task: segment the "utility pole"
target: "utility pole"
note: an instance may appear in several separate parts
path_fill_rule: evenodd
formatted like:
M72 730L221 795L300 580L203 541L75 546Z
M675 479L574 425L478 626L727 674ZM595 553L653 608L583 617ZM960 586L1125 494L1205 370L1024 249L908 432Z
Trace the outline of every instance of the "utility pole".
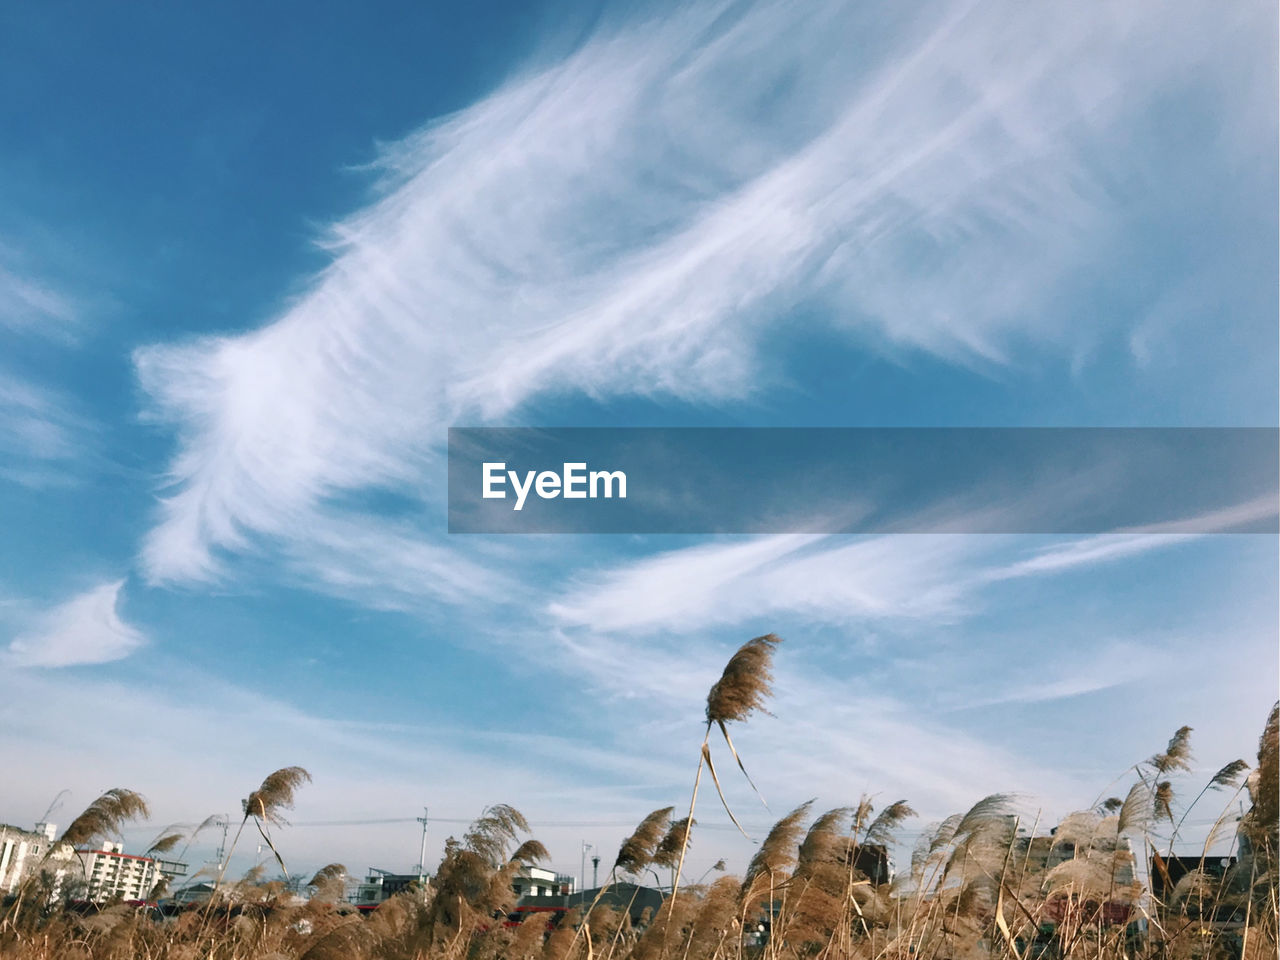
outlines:
M429 812L428 807L424 806L424 812L422 817L416 818L418 822L422 825L422 832L420 856L418 867L418 873L419 881L423 880L425 876L425 863L428 817Z
M586 888L585 881L585 864L587 852L593 848L592 844L585 841L582 841L580 876L581 887L580 894L580 902L585 902L585 892Z
M219 870L223 870L225 866L224 861L226 853L226 844L230 821L228 816L219 816L217 819L213 820L211 825L222 827L222 835L221 840L215 853L215 857Z

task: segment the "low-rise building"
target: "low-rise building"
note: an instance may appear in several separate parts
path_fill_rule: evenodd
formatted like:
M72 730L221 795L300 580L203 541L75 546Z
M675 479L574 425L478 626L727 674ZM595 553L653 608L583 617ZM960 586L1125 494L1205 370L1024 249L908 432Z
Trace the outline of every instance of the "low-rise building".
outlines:
M404 891L425 886L426 878L419 874L398 874L370 866L365 882L358 884L350 899L359 909L366 911L374 909L384 901Z
M512 882L513 889L518 899L557 896L567 896L573 893L575 888L575 878L536 866L527 865L520 867Z

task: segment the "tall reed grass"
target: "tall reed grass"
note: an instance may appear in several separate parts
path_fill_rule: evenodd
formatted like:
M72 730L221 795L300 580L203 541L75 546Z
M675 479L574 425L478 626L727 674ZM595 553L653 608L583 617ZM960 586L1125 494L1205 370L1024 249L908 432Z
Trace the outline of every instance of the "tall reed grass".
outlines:
M118 902L90 915L72 908L70 891L35 875L0 910L0 957L16 960L363 960L960 960L982 956L1023 960L1213 960L1274 958L1278 950L1278 704L1266 719L1254 767L1239 759L1224 764L1177 814L1175 781L1191 771L1191 728L1178 729L1163 750L1136 764L1100 795L1092 808L1067 815L1054 828L1019 816L1012 795L994 794L922 831L909 860L890 882L881 869L900 829L915 813L904 799L875 810L870 798L815 814L810 800L776 820L741 877L725 876L681 884L704 770L732 819L711 751L714 730L742 775L751 782L728 728L764 710L772 693L772 659L780 641L772 633L742 645L709 691L688 813L674 820L674 804L648 813L618 851L608 883L667 874L670 892L655 915L641 918L602 901L579 905L552 928L539 913L514 926L503 922L515 904L511 881L520 867L548 859L522 814L506 804L487 808L459 838L448 838L441 863L427 885L395 895L366 918L341 900L347 870L331 863L313 875L307 902L253 873L230 884L219 870L212 899L160 922L150 911ZM301 767L271 773L245 800L236 840L251 822L288 876L272 832L310 777ZM60 839L64 846L91 843L150 813L142 796L119 788L105 793L71 823ZM1216 797L1216 820L1192 869L1172 855L1190 813ZM1225 838L1237 841L1240 856L1226 871L1211 869L1210 849ZM150 852L168 851L210 825L164 829ZM1248 811L1234 820L1229 812L1246 800ZM1128 778L1120 793L1104 796Z

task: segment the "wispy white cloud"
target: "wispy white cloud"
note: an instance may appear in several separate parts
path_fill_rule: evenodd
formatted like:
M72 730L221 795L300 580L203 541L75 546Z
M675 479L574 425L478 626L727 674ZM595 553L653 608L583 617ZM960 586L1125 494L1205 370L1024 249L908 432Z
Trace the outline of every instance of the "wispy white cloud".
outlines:
M11 360L0 367L0 479L32 487L44 487L68 483L76 474L70 467L90 446L88 424L65 391L34 381L21 364ZM67 345L80 330L83 311L74 299L41 273L31 258L0 237L0 335L15 344L20 337Z
M656 395L700 401L735 399L780 376L756 354L760 335L802 305L821 305L836 327L869 343L923 350L956 363L1005 362L1030 344L1072 353L1089 337L1089 321L1051 308L1056 283L1102 256L1123 223L1108 187L1125 163L1104 144L1208 47L1225 56L1238 24L1188 5L1175 17L1154 3L1047 12L1003 3L938 5L919 17L879 19L842 4L760 4L742 10L705 7L600 33L562 61L518 75L481 102L385 150L381 197L332 229L333 262L295 303L254 334L141 349L136 364L155 417L176 427L180 448L169 473L174 487L144 548L144 568L154 580L206 580L219 575L219 551L241 551L253 537L306 540L327 500L369 487L390 487L438 504L444 493L438 450L450 422L513 416L531 399L559 395Z
M118 612L124 580L102 584L76 596L38 618L34 625L14 638L3 655L3 661L12 666L37 667L60 667L111 662L127 657L148 641L142 631L124 620Z
M1056 769L1047 756L1030 756L994 738L976 736L936 716L927 705L814 673L781 678L776 712L785 722L760 724L772 776L778 782L820 786L826 796L845 796L864 791L877 794L881 801L906 797L929 818L962 810L991 792L1025 791L1027 799L1065 812L1088 787L1072 774ZM816 748L795 749L796 744L812 745Z
M423 534L416 526L369 516L355 517L329 509L320 510L304 535L293 537L284 551L290 573L306 584L373 609L420 611L442 601L455 605L513 603L525 596L526 586L510 571L516 551L481 542L465 547L452 548Z
M1039 704L1088 696L1143 681L1177 682L1177 670L1157 645L1132 642L1125 638L1106 638L1090 646L1088 651L1051 649L1034 656L1028 655L1023 662L1009 664L1001 674L988 676L980 694L956 688L947 699L955 702L949 709L962 710L1011 704Z
M884 617L944 619L956 616L962 608L965 563L980 549L985 539L950 535L857 538L799 535L753 538L711 544L662 553L589 576L549 606L550 616L569 626L588 626L600 632L649 631L692 633L710 627L781 615L838 623Z
M0 370L0 457L5 462L0 468L0 477L31 486L42 486L66 476L64 468L84 451L84 422L73 410L69 400L57 392L36 385Z
M740 538L664 552L577 576L547 608L547 615L564 626L602 632L692 634L704 629L781 616L808 622L839 624L883 620L953 622L980 610L981 593L1001 582L1086 568L1173 547L1198 538L1201 534L1104 534L1066 539L1028 550L1025 537L953 534L863 536L799 535ZM1227 518L1254 517L1256 511L1236 510L1222 512Z
M72 298L46 279L36 275L11 246L0 240L0 327L62 339L70 335L79 323L80 311Z

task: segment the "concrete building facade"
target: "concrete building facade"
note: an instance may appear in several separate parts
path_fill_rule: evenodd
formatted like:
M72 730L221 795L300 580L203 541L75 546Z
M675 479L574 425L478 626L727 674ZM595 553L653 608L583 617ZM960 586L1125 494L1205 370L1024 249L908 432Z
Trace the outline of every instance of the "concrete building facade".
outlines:
M105 842L99 850L78 850L77 854L83 863L88 901L99 902L113 899L134 900L147 900L162 876L157 861L149 857L125 854L121 842Z
M572 894L576 888L575 877L557 874L553 871L535 866L521 866L511 883L517 898L564 896Z
M56 878L62 877L67 871L71 855L69 848L60 851L54 849L56 836L56 825L48 823L40 823L31 831L5 824L0 824L0 895L13 894L26 879L46 871Z

